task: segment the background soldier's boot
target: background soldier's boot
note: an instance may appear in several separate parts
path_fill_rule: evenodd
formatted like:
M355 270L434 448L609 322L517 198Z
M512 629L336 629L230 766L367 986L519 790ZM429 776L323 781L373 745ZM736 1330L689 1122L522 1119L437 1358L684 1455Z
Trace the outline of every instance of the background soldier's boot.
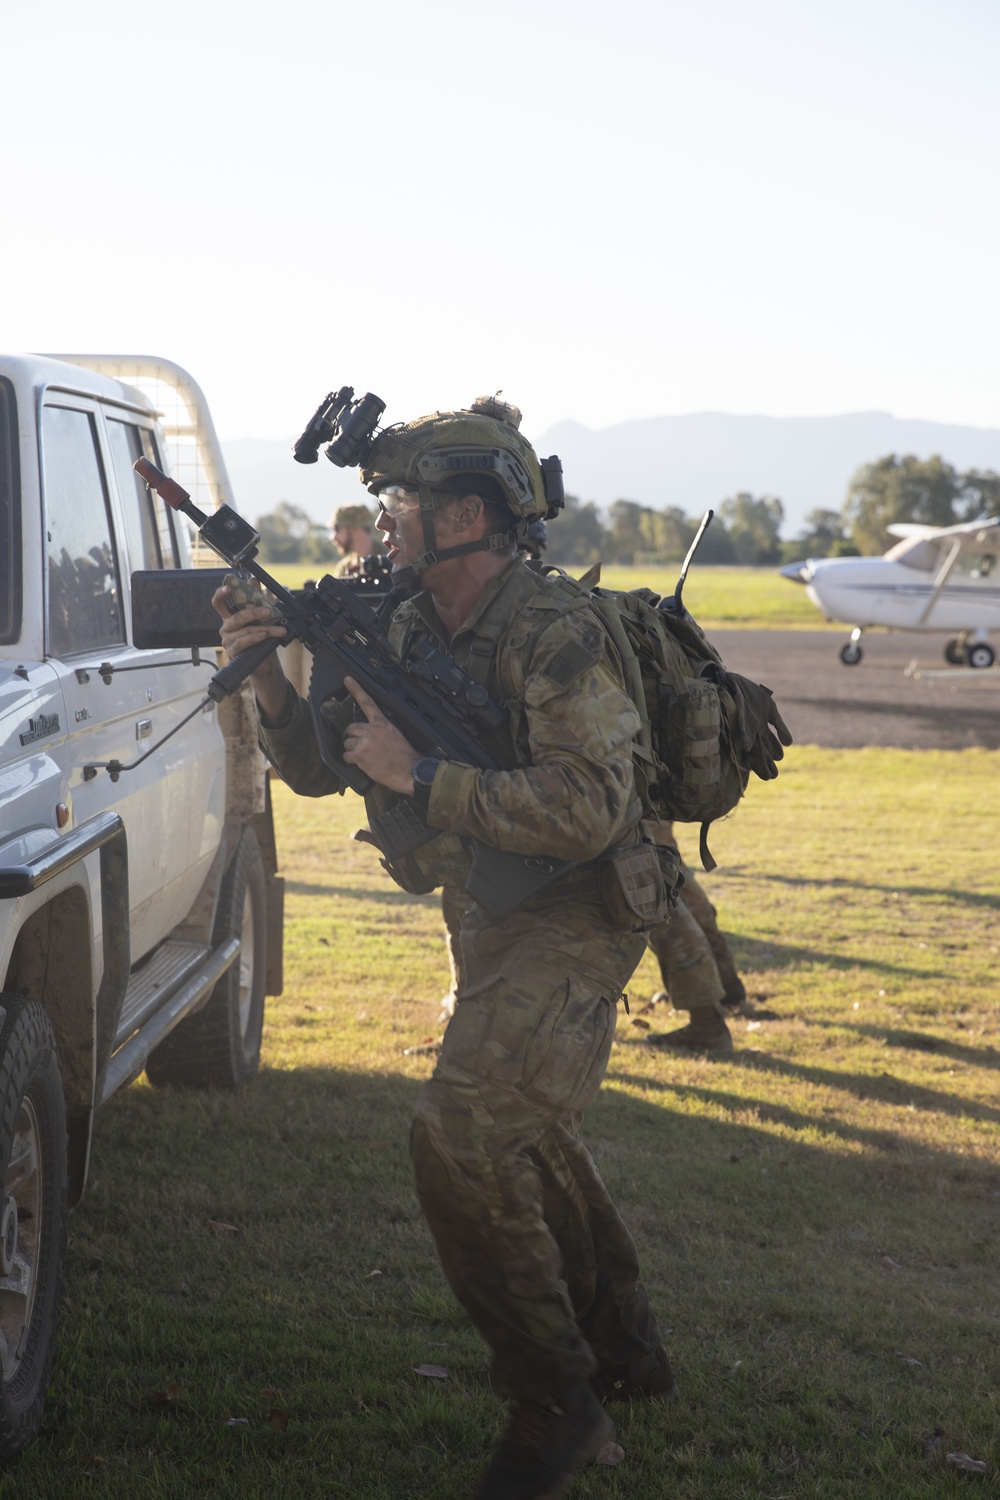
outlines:
M580 1384L565 1389L547 1401L520 1401L515 1404L506 1432L477 1493L477 1500L553 1500L569 1491L575 1471L593 1458L614 1433L614 1426L589 1385Z
M719 1005L691 1007L689 1025L667 1033L650 1035L647 1040L654 1045L696 1052L730 1053L734 1050L732 1037Z
M667 1356L661 1344L648 1354L637 1357L621 1365L601 1368L595 1380L595 1390L603 1402L616 1401L648 1400L664 1403L673 1399L678 1391Z

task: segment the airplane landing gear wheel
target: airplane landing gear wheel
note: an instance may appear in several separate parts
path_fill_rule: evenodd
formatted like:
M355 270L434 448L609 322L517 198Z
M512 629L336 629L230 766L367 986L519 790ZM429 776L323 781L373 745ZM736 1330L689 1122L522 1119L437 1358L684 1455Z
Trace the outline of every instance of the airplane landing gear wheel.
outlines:
M949 664L959 666L964 665L966 661L966 654L963 641L958 638L954 638L948 641L944 649L944 657Z
M993 666L996 659L996 654L993 648L986 642L976 642L966 648L966 659L970 668L983 669Z
M839 654L841 662L845 665L852 666L857 664L862 660L863 652L860 644L854 641L848 641L841 649Z

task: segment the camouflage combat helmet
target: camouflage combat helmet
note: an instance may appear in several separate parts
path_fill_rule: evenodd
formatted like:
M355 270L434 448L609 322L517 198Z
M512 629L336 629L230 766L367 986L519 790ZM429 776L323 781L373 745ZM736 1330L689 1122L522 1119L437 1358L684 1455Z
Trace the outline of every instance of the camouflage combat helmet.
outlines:
M360 504L341 505L335 512L331 524L334 529L342 526L349 527L363 527L371 530L374 525L374 520L367 506Z
M501 491L508 508L518 520L529 523L544 516L548 508L541 465L533 449L518 430L521 418L519 409L494 397L478 397L467 410L434 413L384 430L375 437L361 464L361 480L373 495L392 484L416 490L424 486L431 488L457 476L467 475L473 484L476 476L489 476Z
M546 460L544 466L519 430L520 409L495 397L478 397L468 409L435 413L385 429L373 439L361 463L361 480L374 496L392 484L413 491L418 495L426 551L407 569L395 575L398 582L413 582L432 563L476 551L506 551L523 539L530 525L552 511L552 502L547 495L547 466L554 465L562 473L557 459ZM434 501L446 481L468 478L468 493L475 493L477 479L490 479L489 493L499 492L513 519L509 529L459 546L442 549L435 544Z

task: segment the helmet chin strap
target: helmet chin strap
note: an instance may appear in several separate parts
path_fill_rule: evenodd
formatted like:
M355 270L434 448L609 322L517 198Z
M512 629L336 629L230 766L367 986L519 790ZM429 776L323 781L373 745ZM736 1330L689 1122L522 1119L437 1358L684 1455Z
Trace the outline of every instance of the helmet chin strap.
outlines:
M393 587L408 589L417 585L422 574L436 563L479 551L494 552L507 550L521 541L527 530L527 522L519 519L510 530L500 533L491 533L477 540L441 549L436 544L433 492L425 483L417 486L425 551L412 563L392 574Z

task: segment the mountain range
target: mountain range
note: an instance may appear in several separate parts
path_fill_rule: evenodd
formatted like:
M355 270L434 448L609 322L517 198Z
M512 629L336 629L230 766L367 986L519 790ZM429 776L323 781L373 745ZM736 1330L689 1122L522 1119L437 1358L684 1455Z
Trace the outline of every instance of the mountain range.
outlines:
M1000 429L955 425L869 412L820 417L776 417L706 413L636 419L596 431L570 419L554 424L533 441L538 454L557 453L562 460L566 490L605 509L615 499L626 498L657 509L675 505L693 516L740 491L779 497L785 508L784 536L791 537L802 529L806 515L815 508L840 510L852 475L862 465L891 453L928 457L938 454L957 469L1000 469ZM337 505L363 500L356 470L337 470L321 456L317 465L303 466L293 462L290 440L234 439L222 443L238 507L251 519L272 510L283 499L300 507L323 524Z

